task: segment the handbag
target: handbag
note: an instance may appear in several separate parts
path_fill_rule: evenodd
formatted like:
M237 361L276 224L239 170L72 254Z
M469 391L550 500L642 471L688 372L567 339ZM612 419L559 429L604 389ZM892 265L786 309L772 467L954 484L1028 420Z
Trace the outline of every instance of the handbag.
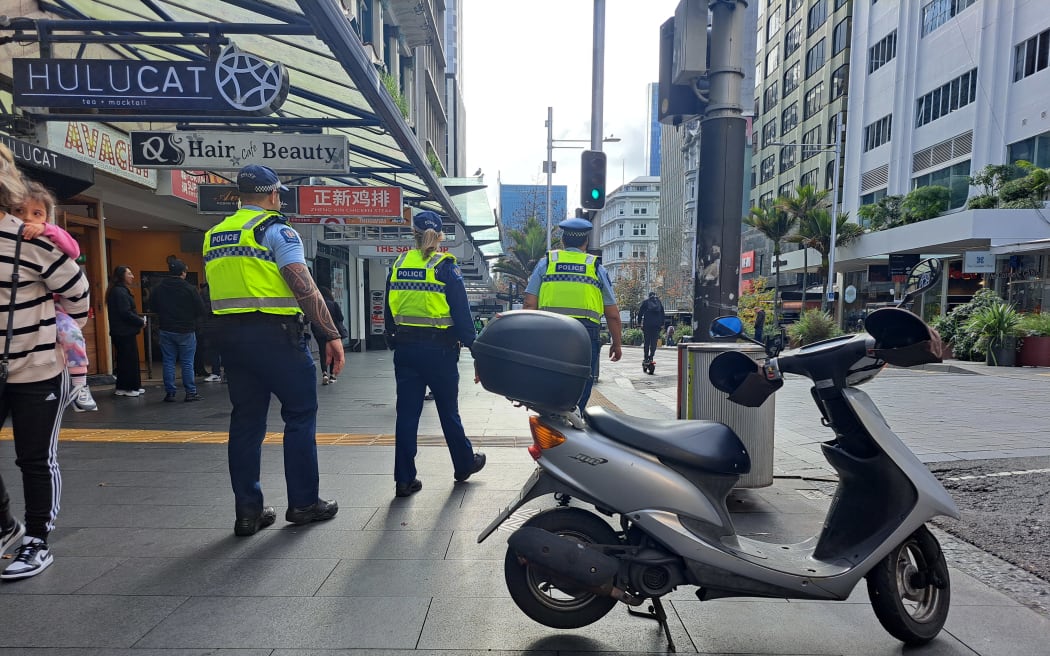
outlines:
M3 392L9 375L9 357L10 347L13 336L13 326L17 292L20 278L19 270L20 252L23 239L23 232L25 224L21 224L18 229L15 242L15 249L13 261L11 295L7 315L6 336L2 358L0 358L0 396Z

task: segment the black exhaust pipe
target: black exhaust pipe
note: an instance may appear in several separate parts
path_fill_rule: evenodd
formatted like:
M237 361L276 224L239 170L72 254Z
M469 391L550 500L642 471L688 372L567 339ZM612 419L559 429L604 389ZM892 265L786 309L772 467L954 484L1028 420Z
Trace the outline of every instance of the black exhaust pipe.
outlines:
M616 588L614 582L619 566L618 560L571 538L556 535L548 531L533 527L524 527L514 532L508 539L508 545L516 552L523 563L562 579L567 583L600 595L621 598L627 594Z

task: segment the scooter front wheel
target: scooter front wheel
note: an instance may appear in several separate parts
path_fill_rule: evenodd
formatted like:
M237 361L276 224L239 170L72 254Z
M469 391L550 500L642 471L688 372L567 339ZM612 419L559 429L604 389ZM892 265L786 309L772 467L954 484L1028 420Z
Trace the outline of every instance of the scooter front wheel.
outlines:
M948 614L950 602L950 582L945 558L938 542L926 527L922 526L897 547L867 575L868 592L875 614L884 628L892 635L908 645L920 645L931 641L942 629Z
M605 616L618 603L613 598L599 595L574 587L571 583L557 580L558 578L520 563L516 552L508 547L505 559L505 579L509 593L518 607L530 618L546 626L562 629L573 629L589 625ZM545 511L528 520L523 526L539 528L560 536L568 537L583 543L596 544L619 544L619 538L610 525L599 517L582 509L568 507Z

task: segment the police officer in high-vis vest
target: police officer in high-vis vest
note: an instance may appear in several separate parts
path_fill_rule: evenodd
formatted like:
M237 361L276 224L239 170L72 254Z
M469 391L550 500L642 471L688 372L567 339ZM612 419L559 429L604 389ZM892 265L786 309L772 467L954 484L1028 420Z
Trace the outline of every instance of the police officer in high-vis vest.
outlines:
M523 307L527 309L539 309L569 316L578 319L588 331L592 345L592 376L585 386L578 406L582 413L588 402L597 372L600 355L600 321L603 314L606 318L611 340L609 353L611 361L618 361L621 357L622 326L619 311L607 272L597 261L597 257L586 252L592 224L583 218L571 218L561 222L563 249L552 251L538 262L527 284Z
M240 169L237 179L241 208L206 233L203 251L221 357L225 368L232 407L228 446L229 468L235 500L235 535L246 536L274 523L277 510L264 504L260 483L261 447L267 428L267 416L271 395L277 396L285 423L283 445L288 504L285 519L296 525L333 518L339 509L337 503L320 499L316 438L317 391L315 366L307 346L306 327L310 321L322 327L328 338L322 356L338 375L345 362L340 334L307 268L301 238L280 212L280 192L285 189L275 172L264 166L250 165Z
M458 410L459 355L461 346L469 346L474 342L475 332L462 276L453 255L437 251L443 237L441 217L431 211L422 211L413 218L413 232L415 247L398 257L391 268L386 287L385 323L388 342L394 350L394 368L396 384L396 439L394 473L396 497L407 497L423 489L414 464L417 447L417 431L426 389L431 389L453 465L454 479L460 483L482 469L487 461L484 454L475 452L465 433Z

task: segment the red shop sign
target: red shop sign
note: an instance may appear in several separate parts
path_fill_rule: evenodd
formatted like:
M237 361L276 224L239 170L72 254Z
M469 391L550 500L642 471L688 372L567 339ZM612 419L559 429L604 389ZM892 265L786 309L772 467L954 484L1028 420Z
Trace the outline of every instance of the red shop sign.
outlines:
M299 195L299 215L325 216L402 217L403 201L400 187L368 187L300 186L298 191Z

